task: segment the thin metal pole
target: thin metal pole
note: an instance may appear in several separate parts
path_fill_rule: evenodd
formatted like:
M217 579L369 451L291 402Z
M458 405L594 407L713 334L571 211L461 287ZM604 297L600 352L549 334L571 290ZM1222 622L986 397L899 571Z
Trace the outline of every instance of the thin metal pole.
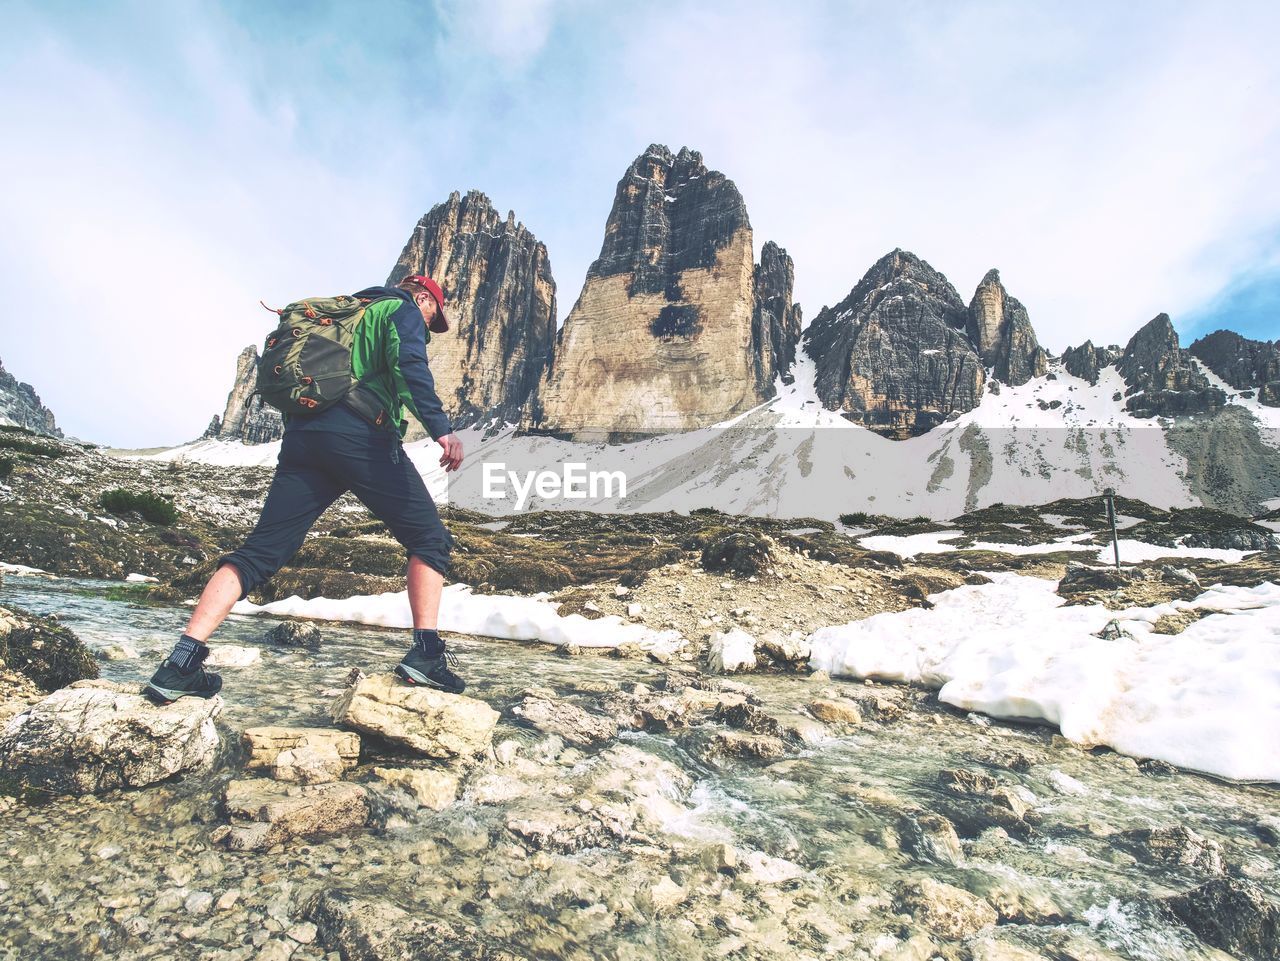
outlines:
M1110 527L1116 568L1120 569L1120 558L1118 544L1118 536L1114 503L1114 488L1105 488L1103 495Z

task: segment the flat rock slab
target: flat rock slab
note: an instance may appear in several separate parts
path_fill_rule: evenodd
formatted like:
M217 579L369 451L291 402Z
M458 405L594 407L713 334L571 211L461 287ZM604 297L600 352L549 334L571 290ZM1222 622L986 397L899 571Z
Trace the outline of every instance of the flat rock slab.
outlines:
M369 733L435 758L468 757L485 751L491 744L499 713L482 701L421 686L409 686L391 674L378 674L359 680L340 697L333 707L332 716L335 722L365 733Z
M323 728L265 726L245 729L244 739L250 753L245 769L263 771L280 780L308 783L318 783L337 780L357 763L360 750L359 736L354 732Z
M101 681L81 681L55 692L9 720L0 736L0 774L20 784L60 794L78 795L153 784L180 772L210 766L221 743L214 721L224 706L219 695L209 699L186 697L159 708L137 692L138 687Z
M267 779L247 779L229 782L225 788L224 803L233 823L214 832L213 841L224 841L232 850L262 850L296 837L311 837L339 832L363 826L371 815L366 790L361 785L345 782L304 785L290 785Z

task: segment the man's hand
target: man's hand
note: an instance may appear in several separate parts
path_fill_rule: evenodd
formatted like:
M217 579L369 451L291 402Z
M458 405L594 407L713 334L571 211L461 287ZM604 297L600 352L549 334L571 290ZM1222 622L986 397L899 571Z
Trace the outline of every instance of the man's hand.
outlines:
M458 469L464 456L462 443L456 434L450 433L435 440L443 448L439 463L447 473Z

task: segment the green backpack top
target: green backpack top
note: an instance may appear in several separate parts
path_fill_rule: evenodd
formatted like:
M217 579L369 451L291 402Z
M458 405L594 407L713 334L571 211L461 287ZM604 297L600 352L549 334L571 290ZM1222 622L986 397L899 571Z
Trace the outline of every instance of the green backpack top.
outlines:
M269 405L281 411L286 417L301 414L318 414L345 398L350 406L377 427L385 424L389 415L374 393L363 385L352 371L352 348L355 334L371 301L346 295L336 297L308 298L275 311L281 317L278 326L267 338L258 364L255 391Z

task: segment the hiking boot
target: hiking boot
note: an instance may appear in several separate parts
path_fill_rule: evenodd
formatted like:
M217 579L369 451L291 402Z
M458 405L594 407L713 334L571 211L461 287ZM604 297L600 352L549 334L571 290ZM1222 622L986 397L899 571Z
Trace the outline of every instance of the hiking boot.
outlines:
M427 685L455 694L462 693L466 685L464 680L450 670L450 666L458 666L458 660L452 652L446 651L435 657L429 657L415 644L394 669L394 673L411 685Z
M185 643L185 638L170 656L165 659L144 688L143 693L156 705L168 704L184 696L210 698L221 690L222 683L220 675L205 671L201 665L208 655L208 647L200 644L194 651L187 647L185 657L182 650Z

